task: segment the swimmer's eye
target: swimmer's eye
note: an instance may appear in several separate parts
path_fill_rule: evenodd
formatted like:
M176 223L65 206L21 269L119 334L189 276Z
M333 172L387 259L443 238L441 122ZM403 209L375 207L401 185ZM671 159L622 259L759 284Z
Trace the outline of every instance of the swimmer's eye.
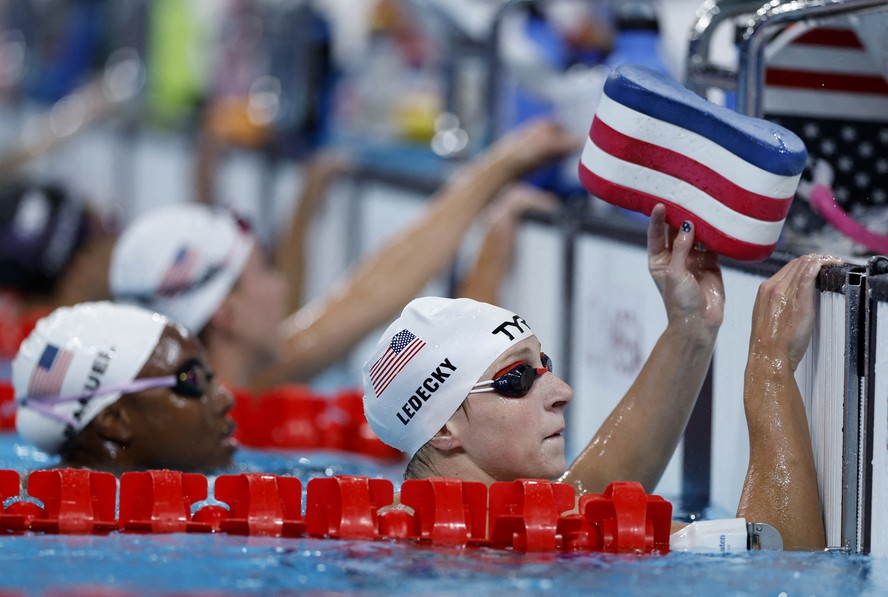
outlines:
M536 368L524 361L513 364L495 374L493 379L477 382L469 393L495 392L501 395L511 397L524 397L530 390L535 380L541 375L552 370L552 361L546 354L541 352L540 355L542 367Z
M206 394L214 375L202 362L196 359L191 359L176 371L175 375L176 383L171 387L172 391L180 396L198 398Z

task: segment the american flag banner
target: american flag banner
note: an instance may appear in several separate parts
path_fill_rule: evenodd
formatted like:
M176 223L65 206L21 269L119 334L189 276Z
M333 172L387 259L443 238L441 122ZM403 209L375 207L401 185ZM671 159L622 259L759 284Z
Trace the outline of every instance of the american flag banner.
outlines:
M638 65L623 64L612 71L605 84L579 165L579 177L585 188L596 197L627 209L649 214L657 203L665 204L668 223L677 229L685 219L695 224L695 238L715 252L740 260L760 260L769 256L775 248L806 162L806 148L797 134L766 120L744 116L701 98L670 77Z
M882 65L873 51L869 51L849 19L838 19L816 28L798 25L785 29L772 43L773 50L768 51L763 108L766 117L796 132L805 142L809 151L809 169L802 175L805 180L812 178L811 169L818 160L827 161L834 174L832 188L836 202L847 212L853 213L859 209L888 205L888 82ZM812 232L823 227L826 222L801 201L796 201L792 209L788 226L797 232Z
M404 329L394 335L388 347L384 353L369 369L371 383L377 398L381 396L390 383L407 364L419 353L426 343L408 330Z
M192 273L198 261L198 254L196 250L184 244L177 252L173 261L165 273L159 285L159 293L174 292L189 284L191 280Z
M59 394L66 375L73 359L73 353L48 343L44 349L30 378L28 388L28 396L54 396Z

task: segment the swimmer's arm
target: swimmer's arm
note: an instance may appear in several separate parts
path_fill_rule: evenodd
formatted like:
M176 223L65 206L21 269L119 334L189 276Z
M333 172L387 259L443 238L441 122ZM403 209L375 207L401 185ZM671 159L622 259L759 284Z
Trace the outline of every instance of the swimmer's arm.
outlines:
M304 166L302 181L291 220L276 244L274 256L276 264L284 276L288 286L287 313L295 312L303 304L303 292L306 248L309 238L309 230L317 209L326 197L331 182L334 176L345 169L346 162L344 157L334 153L320 153L309 160Z
M492 304L501 304L499 295L503 281L510 271L514 257L516 239L523 214L530 210L543 211L554 211L559 205L558 199L555 195L545 192L525 183L510 185L487 210L488 223L482 244L473 263L461 280L456 292L457 297L465 297Z
M748 361L745 373L744 402L750 442L750 459L737 514L751 521L769 523L780 532L786 549L822 549L826 544L812 445L805 407L794 374L808 346L813 328L814 312L813 300L816 277L823 266L840 264L840 260L829 257L808 255L793 260L760 286L754 307Z
M257 377L257 387L268 386L284 382L308 379L347 354L367 334L393 317L436 275L452 261L463 237L479 212L504 186L542 163L566 154L580 146L580 140L548 121L537 121L502 138L486 153L438 192L421 218L355 267L328 296L313 301L285 320L282 326L285 344L281 359Z
M611 481L639 481L649 493L654 489L667 465L685 428L708 370L723 312L723 288L717 255L694 248L693 228L678 233L671 231L667 239L664 206L657 206L652 212L648 235L650 270L663 298L667 313L667 327L659 339L638 376L624 397L600 428L586 448L572 464L562 479L576 486L580 492L600 493Z
M708 369L714 346L714 338L704 331L669 326L660 338L635 382L560 480L574 485L580 493L601 493L612 481L639 481L648 493L653 491L667 465L684 430Z
M745 399L750 441L749 465L736 515L752 521L770 524L780 532L786 549L822 549L825 545L825 535L820 504L816 473L806 414L798 387L791 371L773 371L771 360L751 357L746 369L745 386Z

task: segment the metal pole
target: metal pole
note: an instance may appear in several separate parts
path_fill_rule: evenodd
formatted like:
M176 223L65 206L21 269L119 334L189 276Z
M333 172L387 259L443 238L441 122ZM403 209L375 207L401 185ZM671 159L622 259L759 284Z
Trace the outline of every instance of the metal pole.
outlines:
M780 27L793 22L806 21L818 22L828 18L872 8L888 7L888 3L883 0L795 0L781 4L776 0L764 4L750 20L740 45L737 108L738 112L748 115L760 117L762 113L762 98L764 87L764 66L763 54L764 48L771 35Z

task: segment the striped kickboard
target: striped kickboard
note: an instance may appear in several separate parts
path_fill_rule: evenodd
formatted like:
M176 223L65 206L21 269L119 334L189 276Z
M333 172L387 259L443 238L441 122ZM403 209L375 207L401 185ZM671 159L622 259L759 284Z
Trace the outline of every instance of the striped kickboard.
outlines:
M591 194L621 207L649 215L655 205L662 202L667 208L667 222L676 229L686 219L694 223L696 240L715 252L738 260L755 261L767 258L776 246L808 155L800 137L780 126L761 119L744 116L705 100L670 78L646 67L626 64L613 69L606 82L579 165L579 179Z

